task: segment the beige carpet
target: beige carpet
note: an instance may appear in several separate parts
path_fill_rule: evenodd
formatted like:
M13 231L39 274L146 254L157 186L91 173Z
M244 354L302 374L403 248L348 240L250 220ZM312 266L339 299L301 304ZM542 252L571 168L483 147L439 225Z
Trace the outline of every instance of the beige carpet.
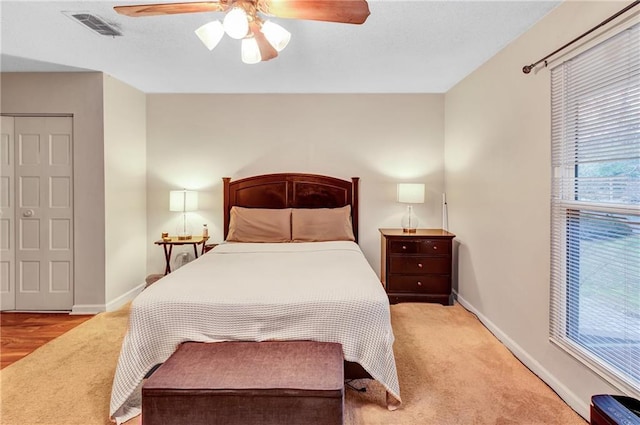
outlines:
M403 402L399 410L390 413L384 405L384 389L375 382L369 382L365 394L348 389L346 393L346 425L485 424L559 424L587 424L549 388L525 367L481 325L477 318L458 305L447 307L434 304L399 304L391 307L393 325L396 338L395 351ZM37 350L23 359L0 371L0 425L109 425L108 412L111 384L122 340L127 326L127 309L100 314Z

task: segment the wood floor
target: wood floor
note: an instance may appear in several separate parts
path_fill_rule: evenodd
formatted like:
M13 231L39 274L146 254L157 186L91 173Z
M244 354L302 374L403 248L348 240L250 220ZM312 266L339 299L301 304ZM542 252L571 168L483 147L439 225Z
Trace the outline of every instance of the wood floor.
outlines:
M0 370L14 362L24 357L46 343L93 317L92 315L73 315L58 313L21 313L1 312L0 317Z

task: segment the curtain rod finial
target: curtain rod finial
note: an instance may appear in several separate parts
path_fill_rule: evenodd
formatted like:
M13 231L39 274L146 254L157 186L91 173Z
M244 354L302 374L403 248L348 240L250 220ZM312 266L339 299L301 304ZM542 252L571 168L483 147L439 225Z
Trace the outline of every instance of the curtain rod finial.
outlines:
M526 65L522 68L522 72L526 74L529 74L533 68L534 67L530 65Z

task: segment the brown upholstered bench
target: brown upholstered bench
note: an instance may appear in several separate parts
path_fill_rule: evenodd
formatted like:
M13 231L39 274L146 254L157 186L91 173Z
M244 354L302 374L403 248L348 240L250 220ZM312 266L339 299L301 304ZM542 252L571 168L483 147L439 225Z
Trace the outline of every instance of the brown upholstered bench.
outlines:
M142 390L142 425L197 425L201 424L250 425L339 425L343 424L344 386L343 358L341 344L307 341L269 341L265 342L237 342L203 343L189 342L181 344L174 354L145 381Z

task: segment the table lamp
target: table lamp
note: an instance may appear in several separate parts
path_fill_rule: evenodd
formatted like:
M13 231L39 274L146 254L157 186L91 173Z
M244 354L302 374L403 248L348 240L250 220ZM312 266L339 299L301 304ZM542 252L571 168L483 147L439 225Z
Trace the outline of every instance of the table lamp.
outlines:
M401 221L403 232L408 233L416 233L418 223L418 219L413 212L413 204L424 203L425 197L425 185L418 183L401 183L397 185L397 200L398 202L407 204L407 211Z

